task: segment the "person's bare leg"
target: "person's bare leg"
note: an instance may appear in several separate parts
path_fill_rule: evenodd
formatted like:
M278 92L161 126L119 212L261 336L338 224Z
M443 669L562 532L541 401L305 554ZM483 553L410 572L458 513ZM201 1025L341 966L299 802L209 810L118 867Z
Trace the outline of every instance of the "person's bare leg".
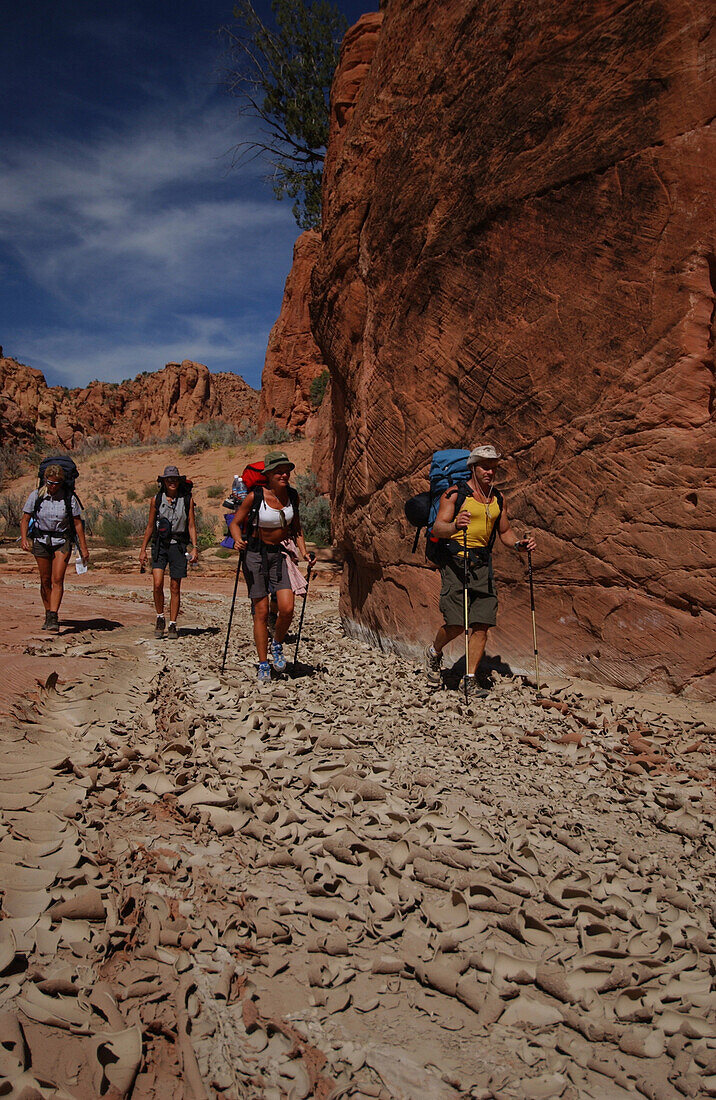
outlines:
M170 621L176 623L180 608L180 597L181 579L170 578Z
M153 587L153 596L155 609L158 616L164 614L164 570L160 569L152 569Z
M269 601L268 596L263 598L254 600L253 630L255 643L258 657L260 663L266 662L268 653L268 627L267 623L268 617Z
M56 553L53 557L51 565L51 590L49 611L57 613L59 610L63 596L64 588L64 579L70 556Z
M476 676L477 669L485 651L488 630L489 626L482 624L471 626L469 635L468 650L469 666L467 670L469 675Z
M278 614L274 636L277 643L282 643L287 633L292 621L295 603L295 597L292 589L279 589L276 595L278 606Z
M441 654L445 646L459 635L464 632L464 626L455 626L443 625L438 631L433 644L433 648L437 654Z
M52 586L52 559L48 558L36 558L40 579L40 588L43 605L46 612L50 610L50 602Z

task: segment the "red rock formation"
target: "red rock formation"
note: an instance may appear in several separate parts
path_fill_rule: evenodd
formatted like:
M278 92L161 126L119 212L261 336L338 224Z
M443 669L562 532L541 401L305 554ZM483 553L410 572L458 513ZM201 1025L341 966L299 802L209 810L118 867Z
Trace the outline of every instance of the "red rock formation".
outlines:
M259 426L262 430L269 420L293 432L304 431L310 438L316 410L311 400L310 392L311 382L327 369L312 334L309 312L311 275L321 248L321 235L309 229L299 237L294 247L293 264L286 282L280 315L270 333L262 379L259 415Z
M135 379L117 383L92 382L87 387L69 390L63 387L48 387L41 372L8 358L0 358L0 427L3 441L26 445L39 433L48 445L60 444L70 449L78 447L87 436L102 435L114 443L165 437L170 431L183 430L201 422L218 419L239 425L244 418L256 422L258 395L240 376L228 373L211 374L206 366L187 360L180 364L170 363L161 371L139 375Z
M459 0L390 0L373 59L350 117L341 130L337 111L324 180L324 251L313 278L313 329L331 371L334 529L348 556L341 613L356 628L388 645L419 646L439 624L435 575L410 554L411 534L401 516L404 500L421 488L433 449L488 438L508 455L502 480L516 528L533 530L541 547L535 558L541 655L545 671L707 696L715 692L716 638L713 325L716 278L716 221L713 202L714 45L708 13L681 0L647 0L640 4L578 0L553 5L467 4ZM524 565L502 548L495 565L501 585L501 616L491 644L514 669L530 670L532 650Z

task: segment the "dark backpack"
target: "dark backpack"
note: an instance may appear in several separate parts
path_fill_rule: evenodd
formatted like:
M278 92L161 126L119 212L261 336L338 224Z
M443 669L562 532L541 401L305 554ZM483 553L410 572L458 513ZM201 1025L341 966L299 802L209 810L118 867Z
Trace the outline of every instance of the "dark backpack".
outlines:
M465 500L472 492L468 483L472 473L466 463L471 451L459 449L445 449L434 453L429 471L430 489L409 499L404 506L404 512L409 523L417 528L411 552L416 553L421 530L425 528L426 540L425 557L432 565L439 568L451 560L451 540L441 539L432 535L432 526L437 516L442 495L452 488L456 499L453 518L459 513ZM497 533L503 505L503 496L498 490L494 490L500 513L493 524L488 543L480 555L489 562Z
M157 479L159 489L155 497L155 522L153 543L169 544L172 534L171 522L165 517L160 517L159 510L162 495L164 492L163 479L160 475ZM178 495L184 499L185 508L188 524L190 502L192 497L193 482L182 475L179 480ZM188 543L189 538L188 533L176 533L177 540Z
M61 467L65 475L63 493L67 516L68 538L71 542L76 542L76 534L72 512L72 501L74 497L82 509L82 503L75 491L75 487L79 474L77 466L69 455L61 455L46 458L42 460L38 468L37 495L29 526L30 537L34 537L51 534L43 531L39 526L38 515L43 499L40 495L40 490L45 482L45 474L48 467L54 465Z

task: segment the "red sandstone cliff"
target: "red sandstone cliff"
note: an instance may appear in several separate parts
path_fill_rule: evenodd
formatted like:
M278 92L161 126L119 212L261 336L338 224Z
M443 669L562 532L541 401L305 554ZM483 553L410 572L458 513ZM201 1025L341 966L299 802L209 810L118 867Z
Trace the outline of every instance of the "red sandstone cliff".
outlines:
M244 417L255 423L259 394L237 375L227 373L211 374L206 366L186 360L180 364L171 363L158 372L144 374L118 384L94 382L83 388L48 387L41 372L8 358L0 358L0 433L3 443L29 444L40 433L48 445L60 444L70 449L78 447L87 436L102 435L115 444L137 439L162 438L171 431L187 429L197 423L218 419L238 425Z
M433 449L488 438L508 455L501 481L516 528L533 530L541 548L535 558L541 655L545 670L707 696L714 693L716 630L714 440L714 312L716 297L716 221L713 202L714 28L705 9L674 1L467 5L461 0L390 0L372 61L364 65L350 110L336 109L324 181L324 249L313 278L312 326L332 376L330 449L335 532L347 555L341 611L353 627L389 645L422 645L438 624L435 575L409 552L412 534L401 517L403 501L421 488ZM517 670L531 669L531 642L524 565L502 548L495 555L501 594L500 625L491 644ZM353 65L360 24L347 36L341 70Z
M327 369L312 334L309 311L311 274L321 251L321 235L309 229L299 237L294 247L293 264L286 282L280 315L270 333L263 373L259 413L259 427L263 429L269 420L293 432L300 430L311 436L315 430L316 410L310 395L311 382Z

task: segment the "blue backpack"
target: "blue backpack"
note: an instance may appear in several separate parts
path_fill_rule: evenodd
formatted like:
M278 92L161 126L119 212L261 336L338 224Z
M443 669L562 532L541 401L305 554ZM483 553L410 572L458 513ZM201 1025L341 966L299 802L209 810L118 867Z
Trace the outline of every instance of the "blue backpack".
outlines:
M408 523L417 528L413 545L412 552L416 552L421 530L426 529L426 559L439 568L446 560L445 540L432 536L432 526L436 519L442 494L449 488L456 486L454 515L458 514L465 500L471 491L468 484L472 474L466 462L470 454L469 450L452 448L436 451L433 455L429 472L430 490L410 498L403 506ZM488 557L491 552L499 524L499 519L493 527L487 549ZM502 494L494 490L501 512L502 508Z

